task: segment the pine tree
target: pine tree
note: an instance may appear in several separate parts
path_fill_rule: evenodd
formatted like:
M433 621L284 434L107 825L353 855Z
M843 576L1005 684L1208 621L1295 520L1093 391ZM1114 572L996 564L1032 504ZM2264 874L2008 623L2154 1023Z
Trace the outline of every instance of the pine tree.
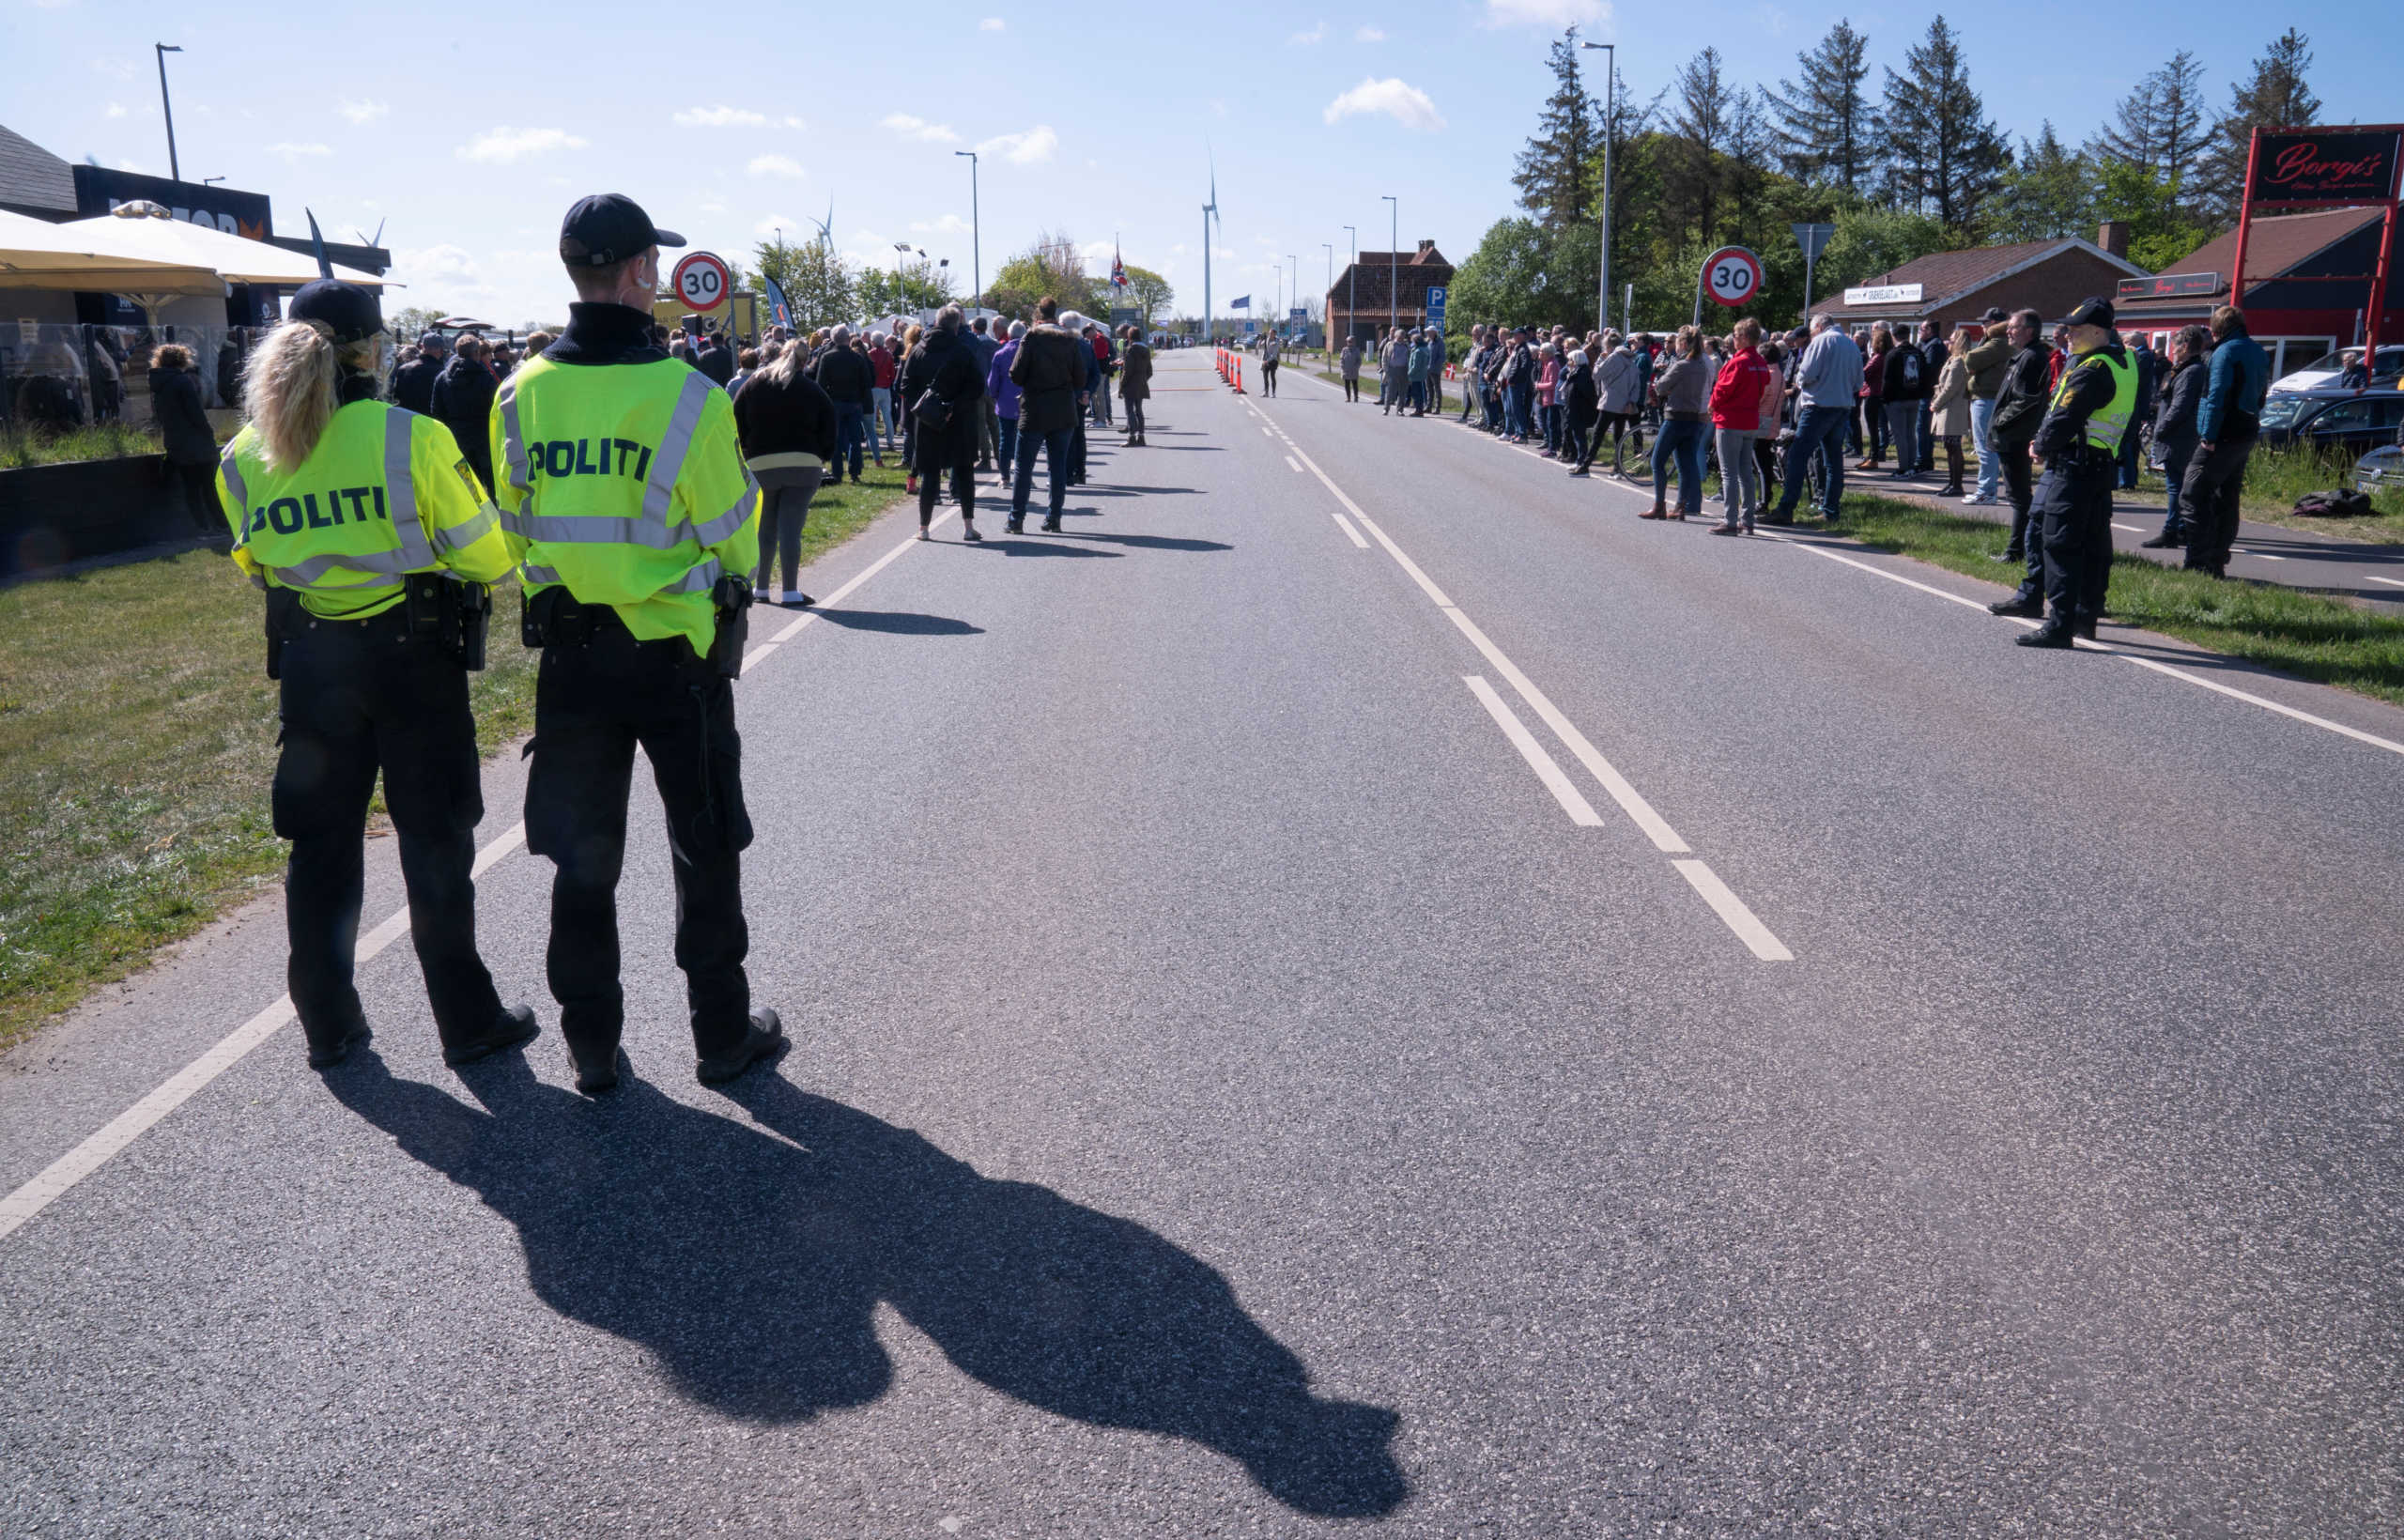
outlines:
M1764 93L1777 123L1777 136L1787 173L1802 180L1829 181L1850 192L1860 192L1876 169L1876 128L1873 113L1862 87L1869 75L1866 37L1842 19L1813 50L1797 55L1801 77Z
M1694 240L1714 239L1726 175L1723 162L1743 95L1726 81L1717 48L1706 46L1682 68L1672 85L1667 132L1672 136L1670 176L1664 211L1675 232Z
M2308 38L2290 27L2254 63L2252 75L2245 83L2232 87L2232 103L2214 131L2197 168L2197 206L2214 228L2224 229L2237 223L2252 131L2255 128L2301 127L2314 123L2322 105L2310 90L2305 77L2312 62Z
M2046 240L2073 236L2091 237L2095 222L2095 167L2088 156L2067 149L2047 119L2035 144L2024 140L2018 164L2006 176L2004 187L1993 208L1994 234L2011 241Z
M2088 147L2088 158L2100 164L2108 162L2142 168L2173 192L2191 186L2208 134L2201 84L2203 67L2190 51L2181 50L2163 67L2145 77L2117 107L2114 123L2107 125Z
M2012 157L2000 131L1985 115L1982 102L1971 85L1956 36L1940 14L1933 21L1924 41L1907 52L1905 72L1887 71L1880 145L1889 162L1889 195L1899 207L1920 208L1964 237L1976 236L1984 206L1999 191Z
M1598 105L1583 87L1577 27L1571 26L1551 47L1549 63L1557 83L1540 116L1538 131L1518 156L1513 179L1520 193L1520 203L1551 229L1586 221L1591 215L1595 200L1588 184L1588 163L1599 151Z

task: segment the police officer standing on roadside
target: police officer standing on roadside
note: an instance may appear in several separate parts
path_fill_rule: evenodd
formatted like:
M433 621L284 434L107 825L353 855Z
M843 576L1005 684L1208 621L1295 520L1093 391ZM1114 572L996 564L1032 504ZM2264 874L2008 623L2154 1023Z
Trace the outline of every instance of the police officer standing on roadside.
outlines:
M2050 608L2042 626L2015 639L2020 646L2069 649L2079 636L2093 639L2105 597L2112 553L2111 515L2120 443L2135 412L2139 381L2138 369L2114 330L2115 313L2110 301L2090 297L2066 319L2070 356L2031 448L2046 466L2035 494L2030 535L2042 541L2044 603ZM2030 613L2032 602L1990 608L2000 613Z
M743 463L731 402L717 385L654 345L651 305L658 285L659 247L685 245L623 194L584 197L566 213L559 247L578 297L561 338L502 382L490 423L502 523L525 540L525 643L542 648L526 814L528 849L555 862L547 970L580 1092L598 1095L618 1084L624 1010L615 894L623 862L633 754L641 746L665 808L676 896L674 954L685 974L701 1081L718 1085L781 1053L786 1041L776 1011L749 1005L739 856L753 836L743 800L731 682L739 670L758 546L759 488Z
M287 878L288 985L314 1067L331 1068L371 1036L352 977L362 894L364 823L379 769L398 846L415 944L446 1061L456 1066L523 1045L539 1030L530 1009L503 1009L475 943L472 831L484 812L466 672L482 667L490 583L507 575L520 554L446 426L377 399L386 337L376 297L350 284L321 280L299 290L285 322L252 354L245 379L246 424L222 454L218 488L234 531L233 560L268 592L268 674L280 680L281 750L271 793L274 832L291 841Z

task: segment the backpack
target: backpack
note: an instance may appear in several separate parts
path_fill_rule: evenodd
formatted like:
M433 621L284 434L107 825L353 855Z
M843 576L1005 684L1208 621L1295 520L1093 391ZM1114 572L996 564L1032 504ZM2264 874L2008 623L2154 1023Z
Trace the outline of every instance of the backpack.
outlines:
M2296 515L2323 517L2368 516L2373 511L2368 496L2355 489L2308 492L2298 499L2291 511Z
M1900 365L1902 382L1906 389L1914 393L1919 391L1922 375L1922 359L1918 349L1907 345L1898 346L1889 360L1888 367L1892 369Z

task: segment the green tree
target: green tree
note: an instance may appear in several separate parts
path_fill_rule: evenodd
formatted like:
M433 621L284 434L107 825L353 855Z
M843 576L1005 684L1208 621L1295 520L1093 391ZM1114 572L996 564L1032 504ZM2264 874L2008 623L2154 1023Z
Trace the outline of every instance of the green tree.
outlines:
M1881 144L1888 162L1889 200L1901 207L1924 210L1963 239L1976 239L1986 204L2000 189L2012 157L2000 131L1985 115L1982 101L1972 86L1957 38L1941 14L1934 18L1923 41L1907 52L1904 71L1887 70Z
M778 283L793 309L795 327L804 331L852 320L860 315L856 280L846 262L822 236L803 244L794 244L779 235L759 244L753 252L758 274Z
M2252 131L2257 128L2303 127L2316 122L2322 104L2310 89L2306 78L2312 60L2308 38L2291 26L2256 60L2248 80L2232 87L2231 106L2220 121L2199 163L2196 202L2205 221L2216 230L2234 226L2239 213Z
M413 305L387 315L385 324L387 331L399 343L413 343L445 315L444 311L425 306Z
M1992 211L1991 234L2006 241L2047 240L2075 236L2091 237L2097 222L2095 164L2084 154L2067 149L2047 119L2035 144L2024 140L2018 162L2007 175Z
M1834 221L1836 230L1817 265L1818 294L1823 297L1890 271L1917 258L1954 248L1956 238L1945 223L1931 214L1914 209L1883 208L1865 205L1839 211Z
M2095 210L2101 218L2121 221L2130 227L2129 260L2149 270L2158 270L2189 254L2213 234L2201 218L2181 208L2178 185L2162 181L2145 166L2117 162L2101 167Z
M1038 300L1047 296L1055 299L1062 310L1073 309L1091 316L1108 316L1107 285L1086 273L1083 255L1072 239L1062 233L1043 232L1028 249L1007 260L989 285L985 298L991 307L1011 317L1034 321Z
M1126 292L1130 303L1138 311L1142 325L1148 329L1156 324L1175 302L1175 289L1162 274L1133 264L1127 264L1126 272L1129 281Z
M920 257L892 270L873 269L861 271L856 278L857 305L863 316L880 316L891 313L910 313L939 308L960 298L948 270L928 258Z
M1589 164L1599 148L1598 106L1583 85L1577 29L1573 24L1551 46L1549 61L1556 85L1540 116L1537 132L1518 154L1512 180L1519 190L1521 206L1538 215L1547 226L1554 229L1590 218L1594 200L1589 186Z
M1875 115L1862 88L1871 70L1866 58L1867 38L1842 19L1812 50L1797 54L1800 76L1766 92L1785 171L1800 180L1831 182L1850 193L1862 193L1878 168L1879 142Z
M2116 107L2114 121L2106 125L2088 147L2088 158L2099 164L2109 162L2141 167L2165 185L2190 186L2210 132L2201 85L2203 67L2191 52L2181 49L2162 67L2145 77Z

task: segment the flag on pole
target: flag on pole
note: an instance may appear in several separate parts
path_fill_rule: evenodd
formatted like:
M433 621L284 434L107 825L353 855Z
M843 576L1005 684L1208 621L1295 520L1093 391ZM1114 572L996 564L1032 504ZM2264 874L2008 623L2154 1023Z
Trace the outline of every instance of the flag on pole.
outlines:
M763 279L770 305L772 324L791 330L794 324L791 307L784 293L778 284L772 278Z
M1229 301L1228 308L1233 309L1250 309L1250 296L1246 295Z
M1115 246L1110 281L1114 287L1124 289L1129 285L1125 267Z

